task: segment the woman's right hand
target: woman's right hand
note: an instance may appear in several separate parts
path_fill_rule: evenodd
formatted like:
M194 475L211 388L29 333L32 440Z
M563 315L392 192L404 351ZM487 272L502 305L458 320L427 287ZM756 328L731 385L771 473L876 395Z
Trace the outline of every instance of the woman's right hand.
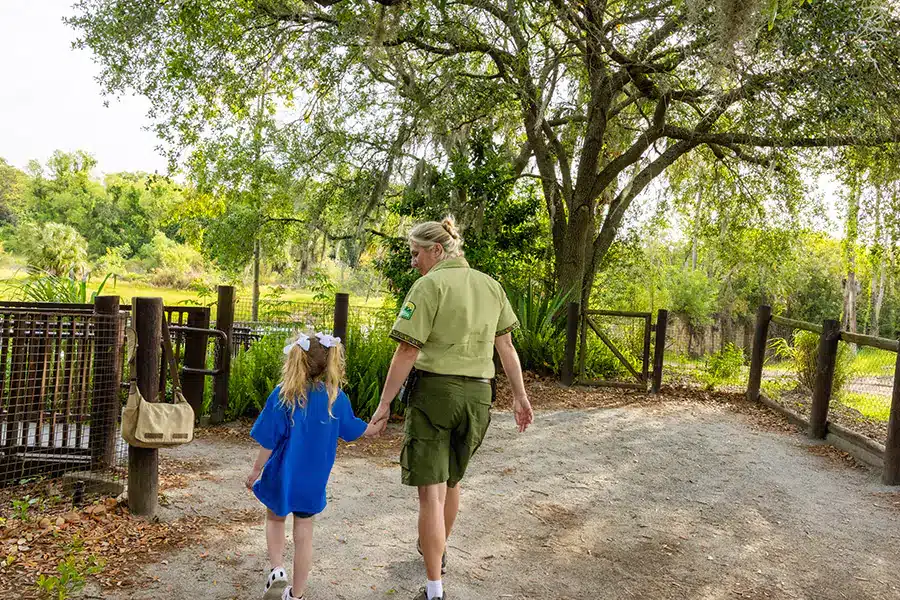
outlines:
M534 414L530 402L527 397L527 394L522 396L514 397L513 406L517 426L519 432L522 433L526 431L527 427L533 423Z

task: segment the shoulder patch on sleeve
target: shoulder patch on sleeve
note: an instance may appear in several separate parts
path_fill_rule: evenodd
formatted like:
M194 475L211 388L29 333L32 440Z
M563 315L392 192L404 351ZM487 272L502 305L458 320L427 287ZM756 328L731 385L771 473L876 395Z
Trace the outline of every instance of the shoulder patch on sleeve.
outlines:
M400 313L400 318L406 320L411 320L412 317L416 309L416 304L408 300L404 305Z

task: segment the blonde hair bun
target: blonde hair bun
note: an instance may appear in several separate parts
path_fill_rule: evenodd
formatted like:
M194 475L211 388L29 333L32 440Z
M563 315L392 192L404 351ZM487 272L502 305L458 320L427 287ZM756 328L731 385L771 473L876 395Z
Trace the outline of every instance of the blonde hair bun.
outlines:
M463 256L462 248L464 243L453 216L449 215L439 222L433 221L421 223L413 227L408 236L410 242L422 248L429 249L439 243L444 251L443 258L453 258Z
M455 218L451 215L447 215L441 222L441 224L445 231L449 234L452 239L458 240L462 238L456 224Z

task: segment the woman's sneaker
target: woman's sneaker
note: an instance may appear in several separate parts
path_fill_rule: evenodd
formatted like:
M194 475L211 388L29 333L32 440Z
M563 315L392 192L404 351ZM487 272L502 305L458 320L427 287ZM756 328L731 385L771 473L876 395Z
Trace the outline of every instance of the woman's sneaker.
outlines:
M421 588L420 592L413 600L427 600L427 592L425 588ZM443 596L433 599L434 600L447 600L448 597L445 591Z
M282 600L284 591L287 591L288 581L285 570L281 567L271 569L266 580L263 600Z
M446 574L447 570L447 558L446 547L442 556L441 565L441 575ZM416 546L417 550L420 555L425 556L421 547L420 540L417 540Z

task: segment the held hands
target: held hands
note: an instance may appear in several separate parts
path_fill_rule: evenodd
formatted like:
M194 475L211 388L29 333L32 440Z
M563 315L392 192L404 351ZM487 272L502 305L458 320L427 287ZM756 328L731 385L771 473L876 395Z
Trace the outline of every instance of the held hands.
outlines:
M390 415L390 402L381 401L377 409L373 415L363 436L372 437L380 435L386 428Z

